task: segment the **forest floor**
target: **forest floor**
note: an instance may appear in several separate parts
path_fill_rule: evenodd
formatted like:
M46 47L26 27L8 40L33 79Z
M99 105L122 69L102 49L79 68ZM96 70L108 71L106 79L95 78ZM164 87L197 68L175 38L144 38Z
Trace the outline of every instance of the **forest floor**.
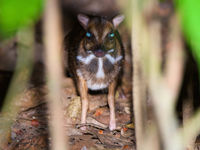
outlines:
M87 117L87 129L83 131L80 128L81 101L79 96L77 96L75 88L71 78L65 78L65 85L62 91L62 101L63 111L65 122L66 134L69 138L70 150L108 150L131 150L135 149L135 141L133 120L131 110L132 105L131 102L131 93L124 95L123 91L120 87L116 94L116 108L117 130L111 132L108 128L109 120L109 109L107 104L107 100L106 91L99 93L93 93L89 95L90 100L88 116ZM47 92L46 87L38 87L36 88L30 88L26 90L19 96L20 100L18 104L21 110L11 128L10 141L9 141L7 149L12 150L12 149L19 150L29 149L38 150L43 150L48 149L49 145L51 145L51 137L48 136L48 119L50 119L48 114L47 103L45 97Z

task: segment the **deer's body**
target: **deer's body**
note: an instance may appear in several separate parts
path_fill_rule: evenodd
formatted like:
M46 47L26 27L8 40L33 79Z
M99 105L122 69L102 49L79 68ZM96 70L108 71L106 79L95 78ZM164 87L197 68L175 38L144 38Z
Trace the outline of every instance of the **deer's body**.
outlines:
M120 36L116 28L123 20L123 16L119 16L115 17L110 21L104 18L100 17L89 17L81 14L77 16L80 24L75 27L67 36L67 41L68 61L69 69L73 75L82 101L82 110L81 123L86 123L86 118L88 107L88 89L95 90L100 90L108 87L108 102L110 109L110 124L109 126L110 130L114 130L116 127L115 115L114 98L117 81L119 73L120 72L123 58L123 48L122 44L120 40Z

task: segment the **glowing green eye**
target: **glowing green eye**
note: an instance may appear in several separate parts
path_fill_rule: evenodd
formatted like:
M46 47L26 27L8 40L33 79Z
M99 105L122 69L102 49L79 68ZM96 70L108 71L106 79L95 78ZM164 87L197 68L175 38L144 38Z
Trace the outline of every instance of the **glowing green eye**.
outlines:
M90 38L92 35L90 32L86 32L86 37Z
M110 37L112 38L116 35L114 33L110 33L109 36Z

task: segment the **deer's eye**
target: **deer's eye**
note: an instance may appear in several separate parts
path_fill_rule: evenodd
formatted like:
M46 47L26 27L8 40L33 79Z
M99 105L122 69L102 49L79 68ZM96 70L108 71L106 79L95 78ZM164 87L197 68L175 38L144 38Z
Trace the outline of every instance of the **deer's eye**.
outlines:
M86 32L86 37L90 38L91 36L92 38L92 34L90 32Z
M116 35L113 33L114 32L108 34L109 39L110 38L112 38Z

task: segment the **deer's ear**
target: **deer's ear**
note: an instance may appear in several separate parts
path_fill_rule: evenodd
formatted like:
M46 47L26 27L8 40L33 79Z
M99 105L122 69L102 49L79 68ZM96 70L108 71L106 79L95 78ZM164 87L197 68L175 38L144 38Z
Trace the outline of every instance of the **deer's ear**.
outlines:
M78 14L77 16L78 20L84 29L87 29L89 21L89 17L85 15L81 14Z
M112 20L112 22L115 28L117 28L124 19L125 18L124 15L117 15L119 16L115 16Z

